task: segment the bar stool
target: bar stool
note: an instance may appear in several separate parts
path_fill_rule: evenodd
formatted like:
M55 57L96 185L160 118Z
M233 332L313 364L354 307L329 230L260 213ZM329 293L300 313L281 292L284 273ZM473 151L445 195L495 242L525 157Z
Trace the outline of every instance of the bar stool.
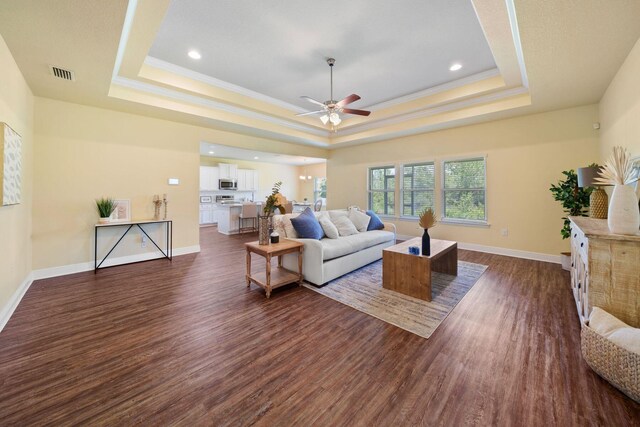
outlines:
M252 232L257 231L257 204L250 202L246 202L242 204L242 208L241 212L239 216L239 233L246 231L250 231ZM243 227L244 221L247 220L251 220L251 227Z
M319 212L321 211L323 202L322 199L318 199L315 203L314 206L314 210L315 212Z

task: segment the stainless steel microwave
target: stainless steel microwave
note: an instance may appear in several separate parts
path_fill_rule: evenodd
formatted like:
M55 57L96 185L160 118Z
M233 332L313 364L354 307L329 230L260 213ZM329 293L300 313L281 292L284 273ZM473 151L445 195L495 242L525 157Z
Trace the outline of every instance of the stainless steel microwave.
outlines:
M222 190L237 190L237 184L236 180L228 179L219 179L219 189Z

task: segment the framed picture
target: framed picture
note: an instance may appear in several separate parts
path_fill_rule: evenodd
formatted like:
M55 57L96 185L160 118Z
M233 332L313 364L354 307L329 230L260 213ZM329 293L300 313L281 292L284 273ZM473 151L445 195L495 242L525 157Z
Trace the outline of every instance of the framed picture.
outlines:
M131 203L129 199L115 199L116 207L110 218L111 222L126 222L131 221Z
M13 205L21 203L21 186L22 164L21 150L22 148L21 136L14 131L7 123L0 123L0 199L2 202L2 206Z

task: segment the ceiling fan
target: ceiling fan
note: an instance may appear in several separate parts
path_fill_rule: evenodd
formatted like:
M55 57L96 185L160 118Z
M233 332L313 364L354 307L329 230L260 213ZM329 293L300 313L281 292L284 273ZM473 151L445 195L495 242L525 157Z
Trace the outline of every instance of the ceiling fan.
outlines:
M319 118L325 126L330 121L333 129L341 123L340 113L360 115L363 116L369 116L370 111L346 108L345 106L362 98L356 94L352 94L339 101L333 100L333 67L335 63L335 58L328 58L326 63L330 66L331 74L331 87L330 100L323 102L318 101L310 97L306 96L301 97L314 104L321 106L322 109L314 111L296 114L296 116L304 116L318 114L324 114Z

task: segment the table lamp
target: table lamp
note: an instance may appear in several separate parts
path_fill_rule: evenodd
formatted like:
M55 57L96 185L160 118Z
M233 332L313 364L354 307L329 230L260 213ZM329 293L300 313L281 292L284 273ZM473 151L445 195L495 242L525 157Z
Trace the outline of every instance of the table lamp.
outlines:
M589 187L596 187L590 196L590 211L589 216L593 218L606 219L608 215L608 197L605 191L594 180L599 177L599 166L589 166L591 167L577 168L578 186L582 188Z

